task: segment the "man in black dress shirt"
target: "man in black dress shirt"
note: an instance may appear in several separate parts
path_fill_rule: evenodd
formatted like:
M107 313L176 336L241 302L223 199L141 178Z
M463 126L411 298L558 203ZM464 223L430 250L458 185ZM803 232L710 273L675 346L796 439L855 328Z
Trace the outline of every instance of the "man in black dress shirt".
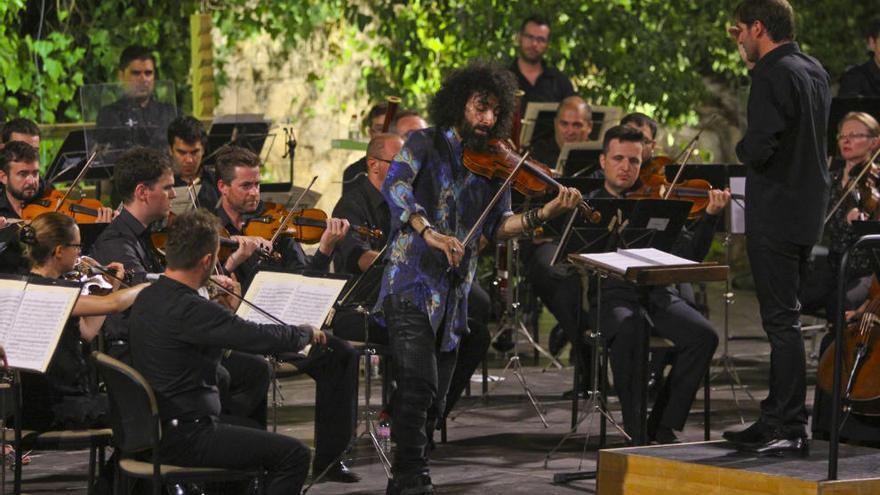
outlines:
M381 102L371 107L365 120L368 136L371 139L381 133L384 123L386 113L388 106L387 102ZM346 167L343 172L342 183L342 191L343 195L347 192L350 187L354 185L356 179L367 174L367 168L366 155Z
M519 88L526 92L521 101L521 107L525 108L528 102L559 102L569 96L574 95L574 89L569 79L560 71L547 65L543 59L548 47L551 31L549 21L545 18L537 15L533 15L524 20L517 35L518 49L518 55L510 67L518 82Z
M563 145L567 143L587 142L593 127L591 108L580 96L570 96L561 101L554 120L554 134L534 141L531 145L531 156L535 159L551 168L555 168Z
M872 55L871 59L862 64L851 67L841 77L838 96L845 97L860 96L865 97L880 97L880 15L870 21L866 30L868 48Z
M190 116L176 117L169 125L167 133L167 141L174 164L175 188L189 185L200 186L196 199L197 206L212 211L218 206L219 194L214 176L202 164L207 136L203 124L197 119Z
M330 467L325 477L331 481L348 482L359 482L359 477L338 460L352 439L356 422L358 355L351 345L341 339L330 337L327 344L332 351L302 367L317 382L315 424L316 449L314 471L319 473ZM240 236L247 222L258 221L264 213L260 195L260 158L251 151L240 147L230 147L217 154L216 167L221 201L216 213L229 233ZM271 268L289 271L327 271L335 246L348 233L348 221L330 218L317 250L313 256L307 256L299 243L288 237L281 237L274 246L261 243L262 249L279 251L282 258L281 266L273 266L256 252L249 256L233 271L244 288L248 286L258 271L266 264ZM298 360L293 356L280 356L284 359Z
M652 408L647 427L647 439L659 443L676 443L675 431L683 428L697 391L709 367L719 340L710 322L684 300L673 286L658 286L647 289L647 293L626 282L607 279L602 282L600 328L609 345L614 382L620 401L626 431L637 439L643 433L639 415L643 398L641 385L645 375L644 366L648 356L642 355L644 334L648 329L645 321L652 320L654 333L673 342L675 346L675 357L671 371ZM606 131L600 163L605 173L604 188L592 194L592 198L624 198L636 183L642 158L643 136L639 131L626 126L616 126ZM709 194L709 203L703 216L682 232L671 251L678 256L699 262L703 260L708 251L720 214L729 202L730 195L728 191L712 190ZM590 290L591 303L596 307L595 290Z
M226 297L218 304L201 296L197 290L206 284L214 269L219 248L217 219L208 212L197 210L179 215L169 229L166 250L167 267L162 277L140 294L131 309L132 365L146 378L155 393L163 427L160 448L161 462L175 465L267 470L266 493L275 495L299 493L308 472L310 451L303 443L289 436L222 422L216 371L225 349L258 354L301 350L307 343L322 344L327 340L321 331L312 327L252 323L239 318L232 313L240 300ZM218 277L218 281L228 288L237 289L237 284L227 277Z
M798 298L800 275L806 269L812 247L820 237L830 192L830 179L826 161L826 131L830 104L829 77L818 61L802 53L794 40L794 12L786 0L746 0L737 7L734 14L736 25L728 30L736 38L741 56L751 71L752 82L748 104L748 128L736 149L738 157L746 166L746 229L747 251L755 283L763 327L768 336L771 348L769 395L761 402L760 420L742 432L725 432L724 437L744 449L762 454L804 453L809 449L806 434L806 362L800 327L800 305Z
M114 149L125 149L137 145L150 147L157 150L163 150L166 146L166 132L169 123L176 117L177 113L173 105L157 101L155 93L156 69L156 59L152 52L146 47L134 45L125 48L121 54L118 68L120 81L125 87L125 95L115 102L100 109L96 121L96 128L99 140L112 145Z
M29 119L23 118L14 118L0 126L0 150L4 144L13 141L23 141L29 144L38 150L40 146L41 133L39 128L36 123Z

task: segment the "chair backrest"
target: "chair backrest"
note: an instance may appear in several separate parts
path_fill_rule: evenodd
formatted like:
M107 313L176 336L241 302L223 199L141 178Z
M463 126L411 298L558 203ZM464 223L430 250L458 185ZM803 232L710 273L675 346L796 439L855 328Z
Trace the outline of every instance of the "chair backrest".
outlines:
M145 378L137 371L131 367L103 353L97 351L92 353L92 357L107 386L110 406L110 420L115 445L124 453L133 453L158 447L160 431L158 408L154 393Z

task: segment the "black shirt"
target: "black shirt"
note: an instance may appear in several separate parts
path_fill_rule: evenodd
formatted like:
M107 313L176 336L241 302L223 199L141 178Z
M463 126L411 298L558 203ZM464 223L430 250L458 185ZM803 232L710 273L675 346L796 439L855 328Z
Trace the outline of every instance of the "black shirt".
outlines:
M758 61L751 74L752 81L748 104L748 129L736 148L737 156L747 166L745 199L746 203L746 227L748 232L759 232L774 239L802 245L812 245L819 239L828 203L830 180L826 162L826 133L830 104L829 76L816 59L802 53L793 41L775 48Z
M103 265L113 262L118 262L122 263L126 271L131 273L133 283L139 283L145 281L148 274L157 274L165 270L161 261L155 253L150 236L150 229L146 227L124 207L119 215L107 226L99 236L92 247L91 256ZM129 318L130 310L120 313L107 316L103 328L105 337L112 340L127 340L128 336Z
M366 155L355 162L346 167L343 172L342 185L342 192L343 196L354 186L357 180L367 174L367 162Z
M857 96L868 97L880 97L880 66L872 59L862 64L850 67L843 75L840 80L840 84L838 96L843 97L853 97Z
M333 217L347 219L351 225L356 225L381 229L384 235L381 239L367 238L354 234L346 236L339 244L337 249L338 257L337 270L349 274L361 274L358 264L359 258L368 250L380 250L385 245L391 222L389 208L382 195L366 177L359 177L352 186L350 190L343 194L333 210Z
M536 80L533 86L520 71L515 58L510 67L511 72L515 75L520 89L526 92L521 101L521 109L525 110L527 103L532 102L560 102L564 99L575 94L573 87L568 77L558 70L542 62L543 67L543 71Z
M173 418L188 420L219 415L221 410L217 383L217 371L224 349L263 354L300 350L311 340L312 332L306 327L257 324L241 319L225 308L200 296L196 290L167 277L163 276L139 294L131 309L131 349L133 366L147 379L156 394L161 420L166 421Z
M280 266L275 267L291 272L306 270L319 271L327 271L332 257L325 255L318 249L313 256L306 255L299 243L289 238L280 237L273 248L281 254L282 258ZM236 268L235 273L236 277L242 286L242 290L245 291L256 274L267 261L261 260L258 253L254 253L251 257ZM215 211L222 224L231 235L245 235L234 224L220 204ZM261 201L255 213L245 218L258 218L263 214L264 206Z
M99 111L96 121L96 133L100 142L111 144L114 149L127 149L137 145L145 146L160 150L166 150L168 145L167 140L167 129L170 122L177 117L177 111L172 105L150 98L144 107L135 99L124 97L109 105L102 107Z
M210 211L219 206L220 195L216 180L213 175L206 169L202 169L200 179L197 185L201 186L196 196L196 200L200 208L204 208ZM174 187L183 187L189 184L178 175L174 175Z

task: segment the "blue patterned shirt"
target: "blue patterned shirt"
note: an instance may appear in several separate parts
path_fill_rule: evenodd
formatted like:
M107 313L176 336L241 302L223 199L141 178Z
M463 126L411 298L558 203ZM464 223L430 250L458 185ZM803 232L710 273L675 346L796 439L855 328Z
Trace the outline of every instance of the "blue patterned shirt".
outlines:
M478 240L467 246L459 270L450 273L445 255L440 251L432 248L410 227L408 220L413 213L423 215L440 234L454 236L463 242L469 231L504 181L490 179L471 173L462 163L463 147L450 128L443 131L430 128L412 133L399 153L392 161L381 190L391 212L391 231L385 256L388 261L385 271L375 312L380 313L387 296L396 295L404 297L426 314L434 331L444 331L440 350L449 351L455 349L461 336L467 333L467 297L476 270ZM511 214L509 188L490 213L482 227L481 234L491 240L505 217Z

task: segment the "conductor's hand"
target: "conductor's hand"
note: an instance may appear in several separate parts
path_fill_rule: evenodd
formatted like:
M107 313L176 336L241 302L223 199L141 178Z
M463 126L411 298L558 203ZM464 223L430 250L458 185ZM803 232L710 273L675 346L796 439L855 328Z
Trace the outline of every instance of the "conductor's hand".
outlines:
M438 233L433 229L428 229L424 234L424 241L431 247L440 250L446 255L449 266L458 267L464 255L464 246L457 238Z
M706 213L710 215L716 215L723 211L730 202L731 197L729 189L721 190L713 189L708 191L708 204L706 208Z
M98 209L98 214L95 223L110 223L114 219L116 215L113 210L107 207L102 207Z
M310 343L314 345L325 345L327 342L327 335L321 330L316 328L312 328L312 337Z
M554 199L544 205L539 212L540 220L546 221L556 217L567 211L570 211L577 207L582 201L582 196L579 190L575 188L565 187L560 187L558 194Z
M345 238L350 226L347 219L331 218L326 219L326 229L322 235L319 242L319 249L324 255L331 256L336 244L341 240Z

